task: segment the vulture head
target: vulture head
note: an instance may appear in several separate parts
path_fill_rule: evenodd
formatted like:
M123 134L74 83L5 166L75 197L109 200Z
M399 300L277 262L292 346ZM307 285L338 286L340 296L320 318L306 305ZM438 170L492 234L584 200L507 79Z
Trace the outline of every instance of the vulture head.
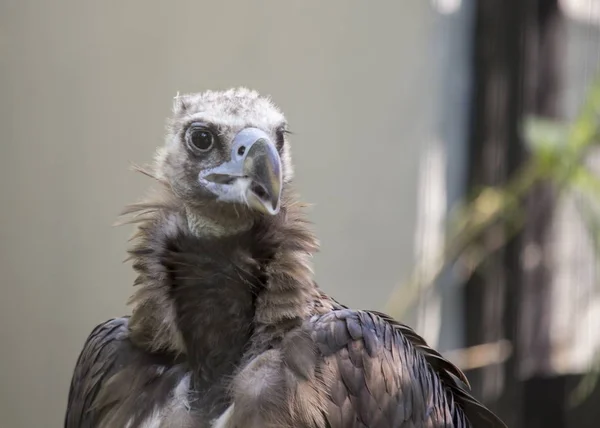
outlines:
M173 116L169 124L166 142L157 155L157 172L160 179L169 184L175 195L184 203L190 219L197 224L196 230L205 231L209 229L223 233L248 228L257 216L273 216L280 211L283 188L293 175L286 135L286 122L282 113L266 98L251 90L239 88L221 92L212 91L175 97L173 109Z

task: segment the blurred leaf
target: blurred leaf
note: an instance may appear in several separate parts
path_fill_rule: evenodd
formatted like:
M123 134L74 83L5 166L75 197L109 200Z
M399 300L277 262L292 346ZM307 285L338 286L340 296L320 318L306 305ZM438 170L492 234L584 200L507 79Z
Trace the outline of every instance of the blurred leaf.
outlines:
M579 151L595 143L598 138L600 121L600 75L591 88L585 103L579 115L574 122L572 126L569 138L569 147L575 151Z
M599 371L600 367L596 367L596 368L585 375L575 388L569 398L569 403L568 403L570 407L576 407L582 404L592 393L595 389L597 385L599 376Z
M507 198L501 189L490 187L484 189L476 199L472 202L472 219L476 224L487 222L501 211L503 210L506 205Z
M570 177L569 184L575 188L590 196L594 199L600 202L600 179L595 175L584 165L578 165Z
M524 135L527 143L534 153L540 152L551 153L556 153L566 147L568 141L569 131L569 127L564 123L535 116L530 116L525 120L524 127Z

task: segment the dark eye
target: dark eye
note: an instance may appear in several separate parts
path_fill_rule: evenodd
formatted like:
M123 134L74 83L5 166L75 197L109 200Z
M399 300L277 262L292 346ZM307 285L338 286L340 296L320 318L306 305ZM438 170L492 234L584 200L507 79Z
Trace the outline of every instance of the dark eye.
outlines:
M276 146L278 150L281 150L284 144L285 139L285 135L287 131L283 128L281 128L276 131Z
M214 142L214 138L213 133L209 130L203 127L192 127L188 130L187 141L189 146L193 149L204 152L208 150L213 147Z

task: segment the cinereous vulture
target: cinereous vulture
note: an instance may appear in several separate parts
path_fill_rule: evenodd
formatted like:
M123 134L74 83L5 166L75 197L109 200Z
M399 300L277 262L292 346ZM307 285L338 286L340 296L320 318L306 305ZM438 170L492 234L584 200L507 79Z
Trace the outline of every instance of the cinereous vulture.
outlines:
M469 394L463 373L424 342L413 330L378 312L348 309L321 291L314 280L310 261L318 246L291 183L293 175L285 116L269 101L254 91L242 88L221 92L213 91L176 97L164 147L158 150L154 167L143 171L157 181L155 192L144 202L129 207L124 214L138 227L129 253L137 275L131 315L98 324L86 340L73 374L65 420L65 428L175 428L317 428L504 427L504 423Z

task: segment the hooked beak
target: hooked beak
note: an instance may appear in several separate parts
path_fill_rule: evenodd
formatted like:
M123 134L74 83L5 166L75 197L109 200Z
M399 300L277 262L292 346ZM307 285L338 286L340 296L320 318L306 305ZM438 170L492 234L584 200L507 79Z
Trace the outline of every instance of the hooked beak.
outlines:
M276 147L265 132L256 128L245 128L237 134L233 141L232 147L231 160L214 168L201 172L199 178L201 184L217 196L217 200L228 202L246 203L251 207L262 213L273 215L279 213L281 196L282 180L281 161Z

